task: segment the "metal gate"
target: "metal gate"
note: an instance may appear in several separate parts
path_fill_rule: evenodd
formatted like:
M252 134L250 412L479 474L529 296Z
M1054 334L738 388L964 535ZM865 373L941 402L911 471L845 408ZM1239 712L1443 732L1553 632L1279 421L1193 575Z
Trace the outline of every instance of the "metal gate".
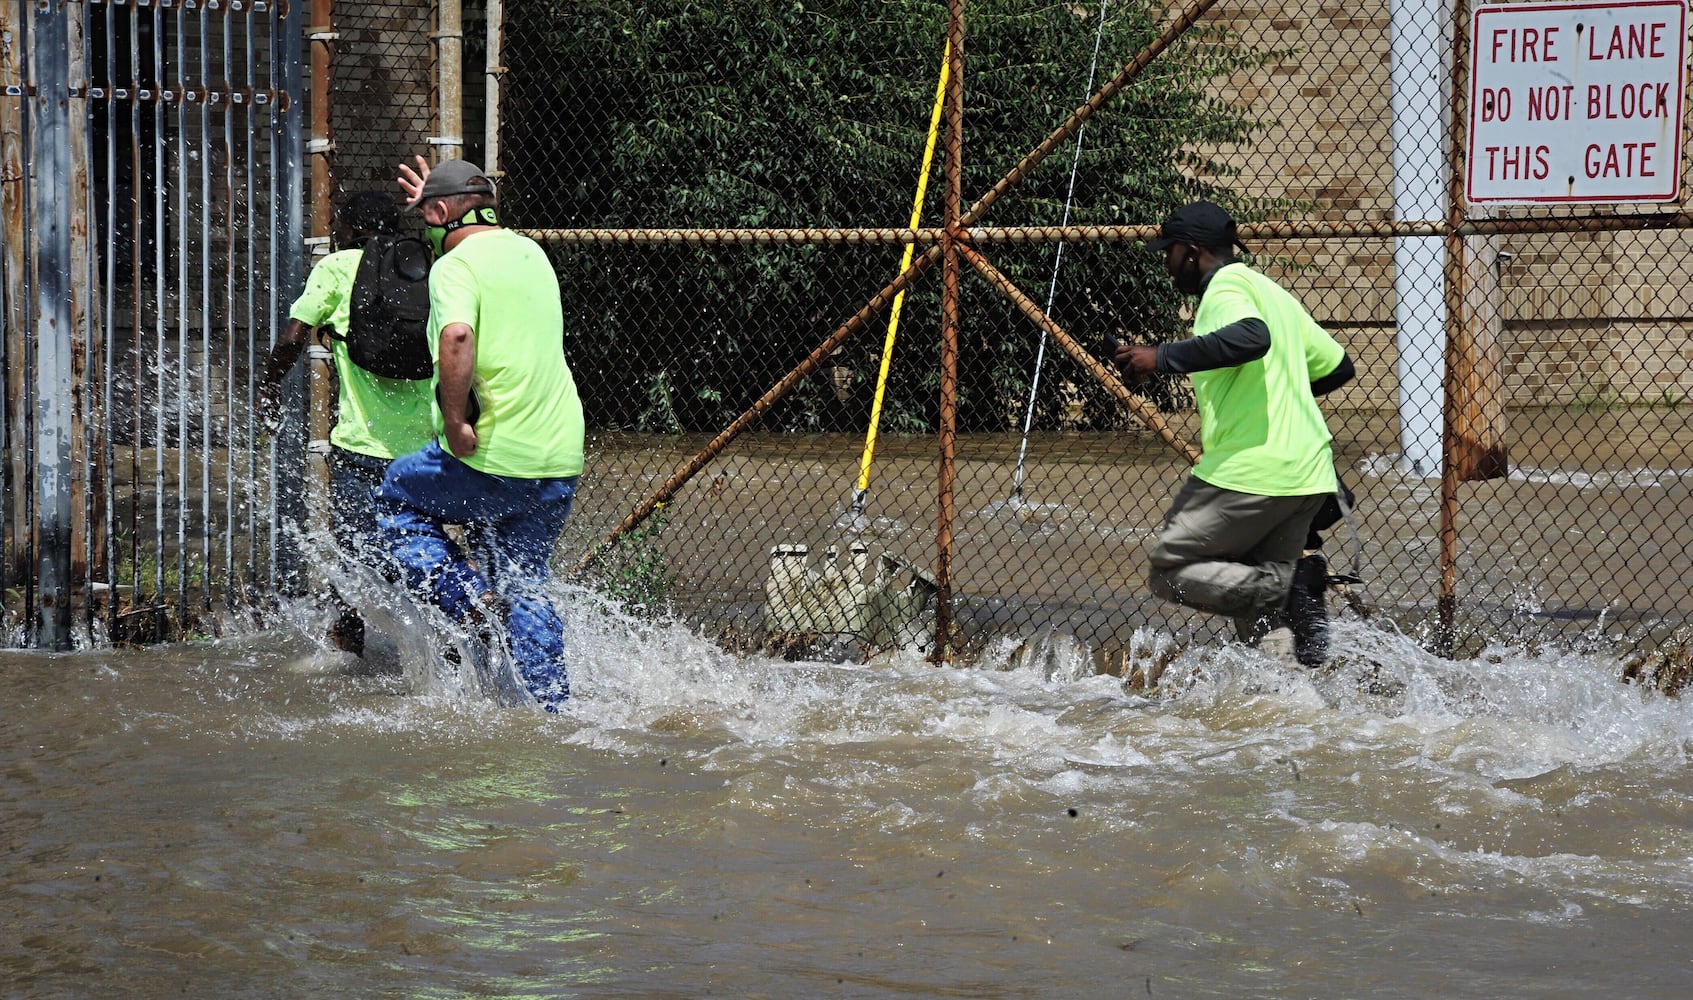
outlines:
M0 591L5 597L0 644L66 649L86 641L163 638L216 630L223 613L289 587L300 566L291 530L302 511L303 412L286 413L274 435L255 420L255 377L302 273L301 23L298 4L241 0L86 1L6 0L0 6L0 209L7 227L0 259L0 413ZM297 383L284 398L303 399Z

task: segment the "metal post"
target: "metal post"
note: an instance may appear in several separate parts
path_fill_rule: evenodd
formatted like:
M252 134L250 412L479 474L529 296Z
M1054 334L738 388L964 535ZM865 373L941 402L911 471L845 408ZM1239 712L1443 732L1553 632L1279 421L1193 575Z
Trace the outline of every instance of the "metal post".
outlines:
M333 216L331 158L335 149L330 113L333 47L338 35L334 29L334 0L313 0L309 40L311 44L311 79L310 83L311 133L306 148L311 160L311 235L306 241L313 262L331 252L331 223ZM328 453L332 419L332 354L314 344L306 352L307 379L310 411L307 446L313 509L326 510L329 484Z
M9 90L0 100L0 322L0 646L7 643L5 595L12 585L12 574L21 540L14 521L14 430L20 422L15 407L21 395L22 363L13 353L20 353L25 334L24 299L25 247L24 201L26 197L23 170L27 140L24 132L22 99L12 100ZM16 93L23 94L23 77L11 73L23 65L20 58L26 36L22 3L0 0L0 67L8 71L0 79L0 85L18 88Z
M503 175L500 160L501 79L506 71L503 60L504 26L504 0L487 0L486 19L486 82L485 107L484 172L489 176L497 179Z
M300 120L302 39L301 10L299 4L287 4L271 26L271 81L277 96L271 105L272 221L272 249L269 321L273 338L287 321L287 297L299 288L303 272L304 249L302 236L303 196L302 125ZM303 392L303 376L296 370L283 385L288 416L275 440L275 586L283 593L297 595L303 592L303 563L300 546L305 513L304 481L305 435L300 404Z
M31 147L34 153L31 185L36 265L34 444L36 469L37 541L35 576L38 582L41 610L35 644L55 651L71 648L72 576L73 385L72 191L69 30L70 4L64 0L40 0L34 13L36 91L29 101Z
M440 147L440 159L457 159L463 157L463 39L462 6L460 0L439 0L437 30L438 132L431 142Z
M1438 656L1452 656L1455 643L1456 585L1458 546L1458 510L1457 491L1460 480L1451 430L1457 401L1453 377L1457 340L1452 327L1462 312L1467 274L1463 266L1463 237L1460 232L1466 217L1463 190L1465 134L1463 125L1467 116L1457 114L1466 84L1467 30L1470 5L1466 0L1458 0L1451 47L1450 99L1448 192L1445 267L1445 300L1447 329L1445 343L1442 459L1440 482L1439 528L1440 579L1433 647Z
M948 36L951 62L946 96L945 177L944 205L942 331L940 354L940 406L937 526L935 636L930 662L948 662L952 629L950 568L953 554L953 544L958 346L959 243L962 202L962 94L964 26L964 0L949 0Z

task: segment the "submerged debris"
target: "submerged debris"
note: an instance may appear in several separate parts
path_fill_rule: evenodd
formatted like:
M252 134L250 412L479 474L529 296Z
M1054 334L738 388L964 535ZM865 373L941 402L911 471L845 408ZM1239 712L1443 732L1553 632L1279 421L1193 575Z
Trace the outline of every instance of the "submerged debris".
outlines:
M1693 627L1684 626L1671 635L1665 642L1653 648L1637 651L1624 661L1623 680L1652 687L1667 695L1678 695L1693 679Z

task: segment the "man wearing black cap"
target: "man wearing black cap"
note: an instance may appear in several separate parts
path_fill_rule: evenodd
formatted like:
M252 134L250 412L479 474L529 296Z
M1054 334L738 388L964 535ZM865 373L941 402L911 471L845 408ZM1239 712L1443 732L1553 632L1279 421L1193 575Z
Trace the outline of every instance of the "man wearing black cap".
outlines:
M474 164L451 159L432 169L418 156L415 167L402 166L399 182L411 209L421 214L438 258L430 272L428 337L435 364L436 440L392 463L375 499L377 523L410 588L432 600L457 621L473 626L503 616L513 657L530 694L545 709L555 712L570 695L564 657L563 625L546 593L553 548L568 518L585 457L582 405L563 351L562 308L556 274L539 244L499 225L493 182ZM444 524L461 524L476 559L474 565L444 531Z
M1238 240L1235 221L1217 204L1197 200L1172 212L1148 248L1164 254L1164 268L1179 292L1199 297L1191 339L1154 346L1131 345L1118 348L1114 359L1127 378L1138 379L1155 372L1190 375L1201 420L1202 456L1173 502L1150 558L1149 584L1156 595L1196 609L1233 616L1238 637L1281 658L1316 667L1327 658L1327 625L1322 598L1328 570L1320 554L1301 558L1313 517L1337 488L1328 428L1314 397L1349 382L1355 370L1344 349L1280 285L1233 257Z

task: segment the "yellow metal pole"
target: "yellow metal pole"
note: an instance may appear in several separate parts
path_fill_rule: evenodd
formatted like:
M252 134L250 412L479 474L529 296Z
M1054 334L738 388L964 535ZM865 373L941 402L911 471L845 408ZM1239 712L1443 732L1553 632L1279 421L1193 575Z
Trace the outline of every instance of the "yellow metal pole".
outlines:
M879 422L905 292L903 288L896 296L892 304L868 429L852 506L854 513L862 512L868 488L874 449L878 434ZM919 226L942 116L946 87L950 74L951 43L949 38L943 50L943 56L909 227L915 231ZM901 274L910 267L915 249L914 243L907 243L903 251L900 269Z

